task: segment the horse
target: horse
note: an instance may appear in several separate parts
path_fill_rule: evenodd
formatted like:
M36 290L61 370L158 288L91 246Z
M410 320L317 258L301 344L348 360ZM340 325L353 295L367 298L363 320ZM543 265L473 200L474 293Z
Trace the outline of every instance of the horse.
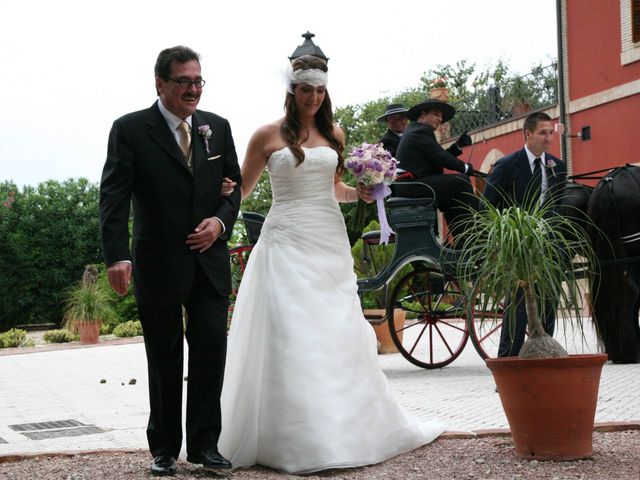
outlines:
M640 166L626 165L614 169L600 180L589 196L587 214L593 225L587 229L600 266L600 281L593 297L593 313L598 329L599 339L613 363L640 363L640 325L638 319L640 311L640 214Z

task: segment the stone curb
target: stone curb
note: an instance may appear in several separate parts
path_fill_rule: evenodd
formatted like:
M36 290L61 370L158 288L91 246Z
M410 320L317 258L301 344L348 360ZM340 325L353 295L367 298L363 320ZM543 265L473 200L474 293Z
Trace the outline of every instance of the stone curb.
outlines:
M0 349L0 356L4 356L28 354L54 351L71 349L90 348L118 345L141 343L143 343L143 336L137 336L135 337L126 337L100 340L98 343L86 345L81 344L77 341L65 343L39 345L31 347L26 347L4 348Z
M481 430L474 430L469 432L465 431L447 431L438 437L438 439L467 439L493 437L507 437L511 435L509 429L485 429ZM625 422L609 422L595 423L593 431L601 433L640 430L640 421L627 421Z
M138 449L108 449L86 450L74 450L54 452L38 453L22 453L0 455L0 464L25 460L33 458L69 457L80 455L110 454L125 453L133 453L148 452L148 449L144 448Z
M70 457L80 455L111 454L122 453L133 453L148 452L147 448L139 448L137 449L108 449L86 450L75 450L55 452L37 453L20 453L0 455L0 464L25 460L33 458L64 457ZM452 440L482 438L488 438L510 437L510 429L487 429L485 430L475 430L470 432L462 431L447 431L440 435L436 440ZM629 422L610 422L596 423L594 426L594 432L602 433L640 430L640 421L633 421Z

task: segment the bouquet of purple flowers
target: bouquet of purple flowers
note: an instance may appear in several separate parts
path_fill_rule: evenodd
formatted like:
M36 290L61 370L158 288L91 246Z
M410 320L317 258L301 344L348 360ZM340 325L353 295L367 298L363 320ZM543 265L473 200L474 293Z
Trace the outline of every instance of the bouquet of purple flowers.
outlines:
M390 184L395 179L397 170L397 161L389 152L382 147L382 144L374 144L365 143L353 149L345 164L347 168L351 171L358 181L368 187L374 187L380 184Z
M346 168L353 174L358 182L373 188L372 192L377 204L379 222L381 227L380 243L387 244L392 231L387 221L383 201L386 196L390 195L391 191L388 185L395 180L397 171L397 160L379 144L363 143L359 146L354 148L351 152L345 163ZM363 207L359 201L360 216L364 216Z

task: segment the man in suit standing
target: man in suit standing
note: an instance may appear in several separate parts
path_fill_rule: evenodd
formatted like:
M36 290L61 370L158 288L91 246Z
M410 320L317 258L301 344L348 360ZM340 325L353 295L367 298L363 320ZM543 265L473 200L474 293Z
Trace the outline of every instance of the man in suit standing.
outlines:
M551 212L556 211L566 182L567 169L565 163L548 152L553 140L554 128L550 117L546 113L538 112L530 115L525 119L523 130L525 144L523 148L502 158L496 162L486 180L484 195L491 204L499 208L503 208L513 205L525 208L531 208L538 203L551 202ZM515 332L509 332L508 321L503 322L498 357L517 356L524 342L527 321L523 290L518 290L516 295ZM549 335L553 334L555 323L555 309L548 305L545 313L546 317L544 328Z
M240 184L240 171L228 121L214 114L196 109L204 86L198 54L189 48L180 46L160 51L155 67L155 84L159 99L150 108L125 115L115 121L110 132L107 156L100 185L100 217L102 241L111 287L121 295L126 294L133 273L136 300L143 329L148 364L150 409L147 436L152 457L151 473L158 476L175 474L182 438L183 334L189 344L186 426L187 461L211 468L231 468L231 464L218 453L217 444L221 426L220 399L226 354L228 297L231 287L229 258L225 239L231 232L239 210L240 189L227 196L221 196L222 180L225 176ZM133 205L133 235L132 252L129 248L128 222L131 201ZM188 319L185 332L182 311L184 306Z
M449 121L455 114L454 106L437 99L429 99L409 109L408 118L413 121L406 129L399 144L396 157L402 170L412 173L411 181L426 183L434 190L438 209L442 211L447 221L449 229L455 237L463 231L463 220L472 208L477 208L477 200L473 193L473 188L468 177L474 173L472 165L456 158L462 154L462 147L472 144L471 138L465 133L446 150L439 145L435 136L435 131L440 125ZM460 174L444 174L444 168L460 172Z
M402 103L388 105L385 110L385 113L377 118L376 121L380 123L386 123L388 129L378 143L382 143L385 149L389 151L391 155L395 157L400 140L409 122L407 115L408 111Z

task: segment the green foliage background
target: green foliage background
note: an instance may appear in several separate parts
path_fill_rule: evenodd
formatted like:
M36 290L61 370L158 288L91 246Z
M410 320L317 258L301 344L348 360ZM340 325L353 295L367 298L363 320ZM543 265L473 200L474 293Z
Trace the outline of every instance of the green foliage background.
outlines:
M81 278L85 264L101 262L98 220L98 187L83 179L60 182L49 180L35 187L25 186L21 192L12 182L0 183L0 235L0 329L5 330L14 325L53 323L59 324L62 318L64 290ZM8 198L15 199L7 205Z

